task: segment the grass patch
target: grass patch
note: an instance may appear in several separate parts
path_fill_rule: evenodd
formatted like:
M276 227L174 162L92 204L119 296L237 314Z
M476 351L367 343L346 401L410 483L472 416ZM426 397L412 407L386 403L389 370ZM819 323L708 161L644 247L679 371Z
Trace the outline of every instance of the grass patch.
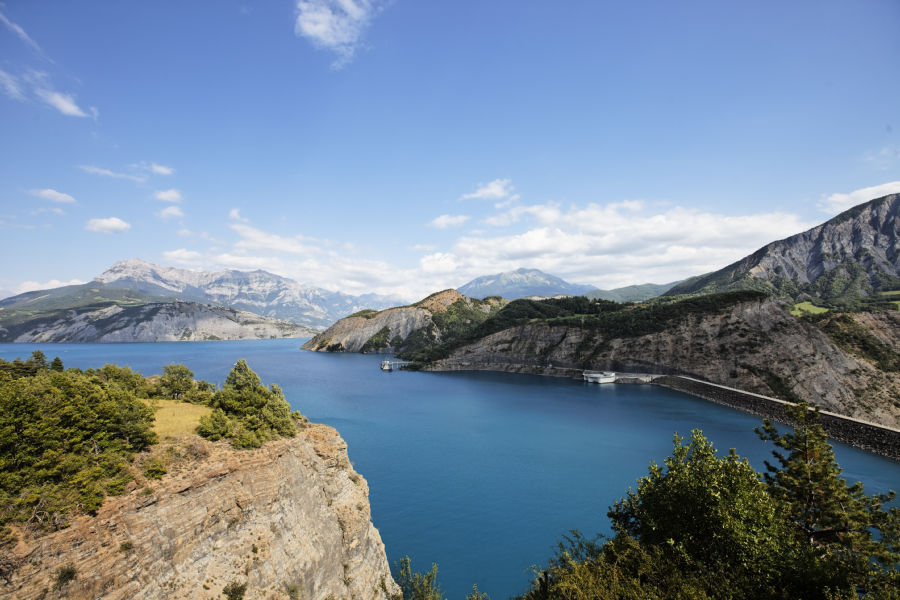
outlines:
M172 400L160 399L155 399L151 402L147 402L155 409L155 422L152 429L160 439L173 438L188 434L194 434L199 423L200 417L211 413L212 409L207 406Z
M796 303L790 313L794 316L799 317L805 314L821 314L826 312L830 309L817 306L808 301Z

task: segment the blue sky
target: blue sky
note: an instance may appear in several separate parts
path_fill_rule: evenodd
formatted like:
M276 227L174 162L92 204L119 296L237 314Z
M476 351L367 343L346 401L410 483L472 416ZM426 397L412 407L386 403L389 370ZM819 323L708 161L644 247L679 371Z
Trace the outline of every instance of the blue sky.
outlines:
M8 0L0 8L0 246L7 258L0 273L0 295L90 279L118 260L137 257L164 265L200 269L266 269L310 284L351 293L395 293L410 299L493 272L528 266L599 287L670 281L719 268L767 243L816 225L847 207L900 188L900 1L600 2L350 0L159 2Z

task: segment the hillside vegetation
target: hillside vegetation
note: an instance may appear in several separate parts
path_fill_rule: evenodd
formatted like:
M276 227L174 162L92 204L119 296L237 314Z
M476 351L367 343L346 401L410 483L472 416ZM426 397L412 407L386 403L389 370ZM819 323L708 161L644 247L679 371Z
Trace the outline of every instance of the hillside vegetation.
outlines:
M74 515L95 512L107 496L122 494L133 481L158 478L167 472L167 465L181 456L179 448L154 449L162 437L172 438L196 432L212 440L227 438L235 448L251 448L278 437L292 437L304 420L297 412L292 415L281 391L275 384L267 389L243 359L235 365L222 389L194 379L192 371L182 365L167 365L162 375L148 378L127 368L109 364L97 369L66 369L58 357L49 363L42 352L35 351L28 360L0 361L0 548L12 541L10 525L35 533L65 528ZM155 411L166 419L155 424Z
M601 332L608 338L623 338L636 337L665 330L670 325L692 315L719 313L740 302L761 301L767 296L759 292L743 290L718 294L653 301L641 304L621 303L605 300L591 300L583 296L541 300L515 300L478 322L471 322L458 329L455 336L444 338L442 343L424 343L414 349L404 350L400 357L418 362L426 363L446 358L457 348L489 335L524 324L537 323L566 326Z

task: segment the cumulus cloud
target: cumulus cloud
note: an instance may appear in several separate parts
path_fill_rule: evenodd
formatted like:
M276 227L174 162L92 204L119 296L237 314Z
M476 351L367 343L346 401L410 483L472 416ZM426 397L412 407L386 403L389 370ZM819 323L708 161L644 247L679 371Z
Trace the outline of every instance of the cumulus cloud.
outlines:
M176 189L169 189L167 190L159 190L154 193L154 197L158 200L165 202L176 203L180 202L182 198L180 191Z
M116 217L109 217L107 218L92 218L86 223L85 228L87 230L100 233L123 233L127 231L131 228L130 224Z
M172 218L182 218L184 214L181 208L177 206L169 206L164 209L158 213L159 217L165 220Z
M382 9L386 3L382 0L299 0L296 6L295 35L309 40L315 47L326 49L335 53L336 57L331 66L339 69L352 61L360 44L363 34L373 19Z
M835 193L830 195L819 202L819 208L824 211L831 214L836 214L857 205L889 194L900 193L900 181L894 181L875 186L863 188L847 193Z
M87 173L100 176L121 179L125 179L141 183L148 179L144 176L127 173L117 172L104 168L88 165L79 165L78 168Z
M555 203L513 206L502 212L516 228L508 230L468 231L449 246L418 244L410 249L424 254L405 263L392 263L376 258L372 248L352 246L305 236L272 232L247 224L235 209L229 227L236 237L228 243L210 241L207 250L173 250L169 260L193 268L216 269L261 269L324 288L358 294L372 292L397 295L412 301L438 290L461 285L478 276L524 267L540 269L574 282L609 288L648 282L663 283L715 270L743 257L771 241L798 233L815 225L791 213L777 211L739 215L729 215L677 206L631 200L627 201L563 206Z
M514 192L514 188L511 183L511 179L496 179L486 184L480 184L475 192L462 195L460 199L484 199L499 200L508 198L512 196Z
M34 189L29 192L32 195L38 197L57 203L77 203L74 197L68 194L57 191L53 189L46 188L44 189Z
M443 229L460 226L468 221L471 217L464 215L454 215L444 214L434 219L428 223L429 226L440 229Z
M79 285L87 283L79 279L73 279L66 281L52 279L46 282L28 281L20 283L15 290L15 294L20 294L32 291L44 290L56 288L64 286L75 285Z

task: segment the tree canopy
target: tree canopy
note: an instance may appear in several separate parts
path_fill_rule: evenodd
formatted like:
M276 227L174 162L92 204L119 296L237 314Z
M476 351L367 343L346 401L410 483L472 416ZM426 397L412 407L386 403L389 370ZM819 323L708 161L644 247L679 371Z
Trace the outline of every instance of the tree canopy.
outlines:
M233 446L241 448L254 448L271 439L296 436L296 427L291 416L290 408L280 387L274 384L267 388L261 381L258 375L250 369L246 361L242 358L235 365L227 377L223 388L215 392L209 403L214 410L210 415L201 418L197 433L213 441L224 438L229 439Z
M848 485L842 478L832 450L814 412L802 404L794 409L795 429L783 434L767 420L758 432L763 439L776 443L776 464L767 463L767 474L761 475L733 451L721 458L700 431L694 430L687 444L676 435L673 452L661 466L651 463L648 474L608 511L615 535L609 540L588 539L575 532L560 542L557 553L539 573L523 600L727 598L732 599L813 599L900 598L900 580L896 567L900 562L900 509L884 506L894 499L894 493L866 496L860 483Z

